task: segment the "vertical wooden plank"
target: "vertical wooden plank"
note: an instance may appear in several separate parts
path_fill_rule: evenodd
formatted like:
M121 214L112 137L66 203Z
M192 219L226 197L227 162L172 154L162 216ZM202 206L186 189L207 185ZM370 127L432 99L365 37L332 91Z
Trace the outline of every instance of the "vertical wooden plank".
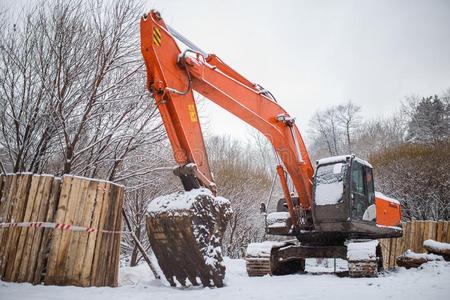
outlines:
M78 245L81 235L85 235L88 233L82 232L72 232L70 235L70 239L68 243L67 257L64 269L64 284L78 285L79 278L74 278L73 274L75 266L75 262L76 258L79 253L77 253ZM74 209L75 211L73 219L71 223L72 224L80 226L82 225L83 215L87 198L87 194L89 183L89 179L80 179L80 187L78 193L74 195L71 195L70 201L77 205Z
M386 239L379 239L380 245L381 245L383 261L383 268L386 269L388 268L388 251L386 243Z
M121 246L122 234L115 234L114 237L113 253L113 257L112 268L114 268L114 272L112 272L112 280L110 280L111 286L118 287L118 279L120 259L120 250ZM119 191L117 196L118 198L116 208L116 224L115 231L121 231L123 227L122 216L122 212L124 197L124 186L118 186Z
M419 253L425 253L426 251L423 246L423 242L428 236L429 228L430 226L429 222L423 221L421 221L422 225L422 231L421 238L418 242L419 248Z
M403 230L402 245L402 249L403 253L407 250L409 249L408 246L410 244L410 240L411 236L410 237L411 226L411 222L405 222L403 225Z
M65 266L68 261L68 255L69 245L71 238L74 233L68 230L63 230L61 236L60 244L58 252L56 267L56 284L63 285L65 278L65 273L66 269ZM67 208L63 224L74 224L75 212L79 201L79 197L82 179L73 176L72 181L72 185L67 204ZM68 177L70 176L64 176L63 181Z
M410 250L414 251L414 244L415 234L416 226L416 222L415 220L411 220L410 226L409 239L409 244L407 246Z
M10 278L13 281L17 281L20 274L21 265L22 259L26 260L27 258L26 248L29 232L35 229L23 227L21 230L18 240L17 247L15 253L14 264L13 262ZM28 200L27 198L24 214L22 221L27 222L31 221L35 200L37 196L40 183L40 176L34 174L31 178L31 184L30 188L28 192Z
M17 175L7 175L4 186L2 190L2 195L1 193L2 200L2 204L0 212L0 217L3 222L9 222L12 208L12 198L10 195L17 187ZM6 264L4 257L7 248L6 246L6 242L11 231L10 229L0 230L0 278L3 278L4 268Z
M423 232L423 222L421 221L417 221L416 224L415 234L414 241L414 247L413 251L417 253L421 253L421 246L420 246L422 238Z
M86 255L89 235L89 233L81 233L76 251L78 255L75 259L73 272L72 276L74 280L72 284L82 285L82 279L81 277L83 265L84 260ZM80 224L81 226L90 227L93 217L96 196L97 192L98 182L91 180L88 187L87 192L87 196L83 210L82 219Z
M45 175L41 175L41 182L38 193L38 197L35 201L36 211L37 211L32 221L37 222L45 222L48 209L49 198L51 191L54 178L53 176ZM35 230L33 237L31 241L31 247L29 251L29 259L25 266L25 269L22 269L25 274L22 281L33 283L39 252L39 248L41 247L41 243L42 237L44 233L45 228L39 228Z
M13 211L11 215L11 222L19 222L23 221L26 206L28 198L28 194L30 187L31 179L32 175L23 173L19 175L19 184L18 189L13 199ZM22 229L23 228L18 227L9 229L11 230L10 234L9 234L6 246L7 250L6 251L6 269L4 274L4 281L13 281L13 270L19 239Z
M389 250L387 260L387 269L391 268L390 267L391 257L392 246L391 248L391 241L392 243L391 239L387 239L388 248Z
M6 177L6 175L0 174L0 212L2 211L3 199L2 195L3 193L3 188L5 183ZM2 222L1 215L0 213L0 222Z
M98 240L98 232L89 233L86 249L85 255L82 267L81 276L81 286L90 286L93 281L94 254ZM97 191L95 201L90 227L99 228L101 214L103 209L102 207L104 202L103 199L106 195L106 182L100 182L97 187Z
M436 237L436 241L441 242L442 240L442 234L444 222L443 221L439 221L437 222Z
M425 253L427 252L425 248L423 246L423 242L424 242L427 237L428 239L428 237L431 232L430 227L431 227L431 223L427 221L423 220L425 221L422 221L423 225L422 238L420 242L419 241L420 247L420 253Z
M386 244L387 248L387 254L386 259L387 265L386 269L389 269L391 253L391 239L385 239Z
M399 237L399 244L397 250L397 257L403 254L406 250L406 243L408 238L409 226L410 224L407 222L403 223L402 222L403 235L400 239Z
M48 263L50 259L51 247L51 242L53 237L55 233L55 229L47 228L43 232L42 239L39 248L39 252L37 256L36 268L34 274L33 283L36 284L46 281L46 277L48 270ZM60 178L53 178L51 185L51 189L50 194L48 198L47 204L44 209L45 219L46 222L55 222L56 218L57 209L59 205L59 201L62 187L62 183Z
M397 250L396 248L397 240L399 238L392 238L391 241L391 245L390 262L390 266L388 267L392 268L395 267L395 263Z
M450 243L450 224L448 221L447 224L447 237L445 242L448 243Z
M93 262L92 269L91 285L96 286L101 286L103 281L100 276L102 272L103 263L104 255L101 250L103 245L103 239L106 238L104 233L98 232L94 253L94 258ZM107 182L105 188L105 189L99 223L99 229L101 230L105 229L105 224L106 224L109 207L111 184Z
M450 223L449 221L445 221L443 227L442 242L450 243L450 239L447 236L450 231Z
M432 221L431 232L431 237L430 237L431 239L436 241L437 239L437 232L438 222L436 221Z
M443 224L443 228L441 241L443 242L447 242L447 243L450 241L447 241L447 234L450 230L450 224L449 226L450 222L448 221L444 221Z
M106 258L106 262L103 269L104 273L104 285L114 287L114 278L116 266L115 263L116 259L115 244L116 239L120 238L120 234L116 233L112 234L108 234L108 238L104 248L108 249L109 254ZM111 184L110 210L110 215L109 213L110 220L109 225L110 229L108 230L116 231L116 229L121 227L117 224L121 221L120 217L120 213L118 210L120 203L120 187L115 184Z
M5 183L7 176L2 174L0 174L0 223L4 222L3 218L2 220L2 215L3 207L6 206L6 198L3 198L3 188L5 187ZM0 230L0 242L1 240L1 231L3 231L4 230Z
M102 249L106 255L99 256L97 267L97 271L95 275L96 281L96 286L103 286L107 285L107 269L110 269L109 259L111 256L111 246L110 246L113 235L110 233L103 233L102 236L101 246L100 249ZM113 230L115 221L114 218L115 196L116 198L114 186L113 184L109 184L108 195L108 204L105 216L105 221L102 227L105 230Z
M396 238L396 252L394 258L394 262L393 266L396 267L397 265L396 260L398 256L402 255L404 251L403 252L402 240L403 240L401 236L400 238Z
M50 250L47 265L47 270L45 278L45 284L56 284L58 280L57 280L56 276L57 272L57 266L59 250L63 233L61 230L54 230L51 241L50 246ZM61 191L56 212L55 221L57 223L64 223L64 222L68 208L68 201L72 184L72 177L64 176L62 183Z
M33 175L32 178L31 186L24 220L30 222L36 220L38 215L39 211L40 202L42 197L43 179L38 175ZM26 277L26 271L28 267L29 263L31 247L32 247L33 239L36 229L34 228L26 228L27 230L22 231L21 239L23 237L23 248L22 252L20 256L20 260L18 265L14 267L17 273L16 282L24 282Z
M433 236L433 232L434 232L433 228L435 224L435 222L433 221L426 221L427 226L426 227L426 231L424 235L424 241L428 239L435 239L435 236Z

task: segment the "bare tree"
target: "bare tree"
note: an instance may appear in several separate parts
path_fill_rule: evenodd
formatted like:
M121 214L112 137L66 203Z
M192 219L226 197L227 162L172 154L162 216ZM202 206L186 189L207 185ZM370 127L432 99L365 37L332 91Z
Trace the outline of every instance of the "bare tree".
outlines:
M259 215L259 203L266 200L270 191L271 179L266 167L263 164L255 163L255 157L258 157L258 153L254 146L248 146L237 140L233 140L228 137L213 136L207 140L207 146L211 167L214 173L220 195L230 199L234 214L228 225L224 240L224 248L226 255L233 257L240 257L241 253L241 248L245 247L248 243L255 241L261 241L264 236L264 221L263 217Z
M316 112L309 122L309 132L312 137L313 145L311 148L315 150L312 154L313 159L315 159L324 156L333 156L342 154L344 149L343 138L343 128L342 128L345 112L344 104L343 106L333 106L325 110ZM348 125L349 135L354 122L351 120Z
M333 143L332 141L331 134L328 127L326 123L325 117L324 117L322 112L316 112L310 121L309 126L309 130L312 135L315 142L318 145L324 144L325 145L329 155L333 155L334 151Z
M338 105L337 108L337 117L339 124L343 129L345 133L346 141L346 153L352 153L353 149L352 148L352 137L354 130L356 130L360 124L361 118L359 114L361 107L356 105L349 100L346 104Z
M113 4L102 1L89 2L56 0L44 2L26 11L18 24L8 24L6 32L1 35L0 58L0 100L3 108L0 117L0 157L4 171L18 172L22 171L45 172L60 174L71 173L114 180L120 172L122 178L127 171L123 166L123 161L140 147L158 142L166 138L155 106L146 93L144 86L145 73L140 55L138 27L136 23L143 9L139 1L118 1ZM136 169L132 172L140 174Z

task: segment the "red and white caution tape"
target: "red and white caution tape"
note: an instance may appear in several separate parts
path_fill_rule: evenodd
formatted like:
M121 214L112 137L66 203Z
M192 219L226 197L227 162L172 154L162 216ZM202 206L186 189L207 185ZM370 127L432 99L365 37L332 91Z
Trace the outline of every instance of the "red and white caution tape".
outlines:
M70 224L55 223L49 222L18 222L14 223L0 223L0 228L14 228L18 227L39 228L48 228L64 230L78 232L84 232L93 233L97 232L106 233L116 234L123 233L131 233L128 231L116 231L100 229L89 227L78 226Z

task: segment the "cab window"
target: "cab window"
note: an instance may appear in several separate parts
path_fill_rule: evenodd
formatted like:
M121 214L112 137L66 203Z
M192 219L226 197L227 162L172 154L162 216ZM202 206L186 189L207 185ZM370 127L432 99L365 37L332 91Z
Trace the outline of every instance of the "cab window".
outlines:
M364 213L369 205L367 195L367 190L365 184L365 166L360 163L353 160L351 170L351 185L352 197L351 195L352 203L352 218L355 220L362 220Z
M356 162L352 164L352 191L355 193L361 194L365 194L364 177L364 166Z
M366 171L366 174L367 188L369 205L373 204L374 202L375 197L374 188L373 173L371 168L367 166L365 167Z

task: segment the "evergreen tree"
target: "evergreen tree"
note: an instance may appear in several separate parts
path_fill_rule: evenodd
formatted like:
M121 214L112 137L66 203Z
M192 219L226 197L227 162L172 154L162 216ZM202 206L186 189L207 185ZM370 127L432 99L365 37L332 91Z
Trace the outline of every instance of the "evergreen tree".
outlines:
M449 138L449 132L450 128L449 121L450 120L449 116L450 110L447 101L442 101L437 95L425 98L424 98L418 103L408 125L408 140L419 142L430 142L434 143L446 140Z

